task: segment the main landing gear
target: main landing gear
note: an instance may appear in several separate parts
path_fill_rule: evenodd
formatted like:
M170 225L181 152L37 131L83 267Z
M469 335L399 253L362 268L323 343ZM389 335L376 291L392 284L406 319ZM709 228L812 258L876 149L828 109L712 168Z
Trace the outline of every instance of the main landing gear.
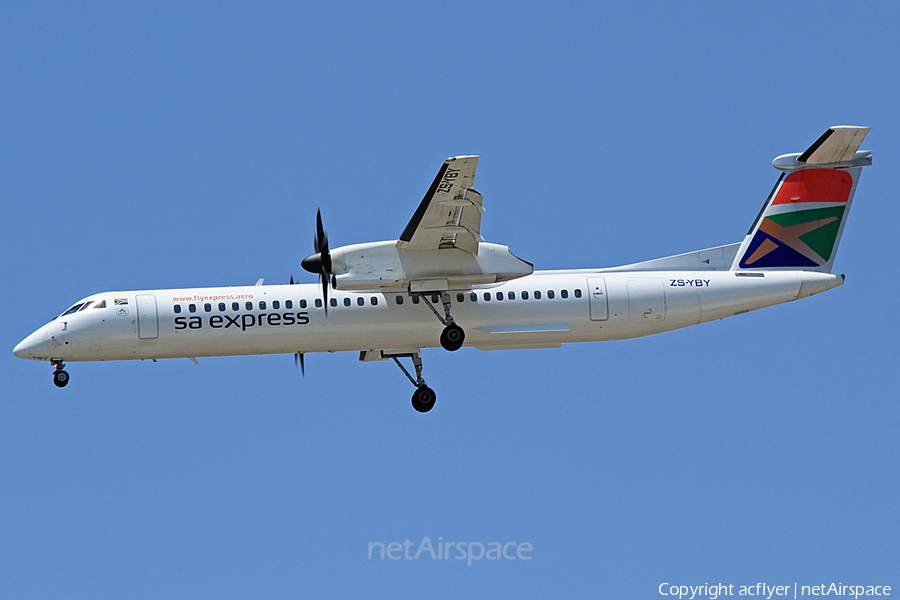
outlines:
M69 374L64 370L64 365L62 360L51 360L51 364L56 367L53 376L53 381L56 386L60 388L65 387L69 381Z
M456 324L450 313L451 303L449 292L443 291L440 295L443 306L445 317L442 317L429 300L426 294L418 294L438 319L445 327L440 337L440 344L445 350L452 351L456 351L463 345L465 338L465 333L463 329Z
M397 355L390 356L416 388L411 400L412 405L415 410L421 413L429 412L435 404L436 398L435 392L427 386L422 376L422 371L423 367L420 353L416 352L408 355L398 355L403 358L407 356L411 358L416 372L416 380L411 376L407 370L400 362Z

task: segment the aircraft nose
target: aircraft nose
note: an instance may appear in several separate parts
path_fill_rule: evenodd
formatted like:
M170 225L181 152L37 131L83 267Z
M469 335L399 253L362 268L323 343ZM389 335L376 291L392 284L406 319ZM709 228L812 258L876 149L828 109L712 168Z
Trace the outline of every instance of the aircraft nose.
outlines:
M14 356L24 359L29 359L41 355L46 355L48 348L48 339L44 336L38 336L37 333L33 333L20 342L13 350Z
M16 357L24 359L28 358L29 354L30 345L27 339L17 344L13 350L13 353Z

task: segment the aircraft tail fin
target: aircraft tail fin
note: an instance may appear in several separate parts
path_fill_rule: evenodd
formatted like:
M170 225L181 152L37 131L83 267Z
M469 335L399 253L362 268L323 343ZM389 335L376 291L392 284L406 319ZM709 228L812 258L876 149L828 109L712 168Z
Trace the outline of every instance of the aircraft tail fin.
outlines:
M830 273L863 165L871 165L871 152L857 150L870 129L866 127L836 126L831 128L804 152L779 156L772 162L775 168L784 171L766 201L736 255L732 270L806 270Z

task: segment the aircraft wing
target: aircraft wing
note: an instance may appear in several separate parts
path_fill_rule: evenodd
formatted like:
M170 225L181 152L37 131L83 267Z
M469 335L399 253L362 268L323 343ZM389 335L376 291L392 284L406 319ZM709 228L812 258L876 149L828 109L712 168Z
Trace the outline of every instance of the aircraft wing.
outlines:
M416 211L399 238L397 246L414 250L433 250L449 248L458 248L477 256L479 243L484 241L480 234L481 216L484 212L481 194L472 189L479 156L459 156L449 158L445 161Z

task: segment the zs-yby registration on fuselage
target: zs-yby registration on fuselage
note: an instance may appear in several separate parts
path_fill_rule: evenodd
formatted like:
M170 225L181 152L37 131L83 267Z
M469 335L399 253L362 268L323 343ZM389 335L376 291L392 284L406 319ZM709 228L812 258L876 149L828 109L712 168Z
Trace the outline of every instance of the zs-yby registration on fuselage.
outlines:
M440 346L453 351L464 345L484 350L558 347L564 343L626 339L664 332L802 298L842 285L843 277L830 273L862 167L871 164L871 153L858 151L868 127L832 127L803 153L778 156L772 164L783 172L746 237L741 242L620 267L561 271L536 271L504 246L488 243L480 236L483 197L473 189L478 156L451 157L445 163L398 240L330 248L318 213L314 253L302 261L303 268L319 274L320 284L260 285L241 287L110 292L87 297L22 341L13 351L22 358L51 362L55 366L54 381L61 388L69 382L64 362L171 358L292 353L300 360L309 352L358 351L362 361L394 360L416 388L411 404L422 413L432 409L436 396L423 379L420 349ZM399 361L411 358L414 376Z

